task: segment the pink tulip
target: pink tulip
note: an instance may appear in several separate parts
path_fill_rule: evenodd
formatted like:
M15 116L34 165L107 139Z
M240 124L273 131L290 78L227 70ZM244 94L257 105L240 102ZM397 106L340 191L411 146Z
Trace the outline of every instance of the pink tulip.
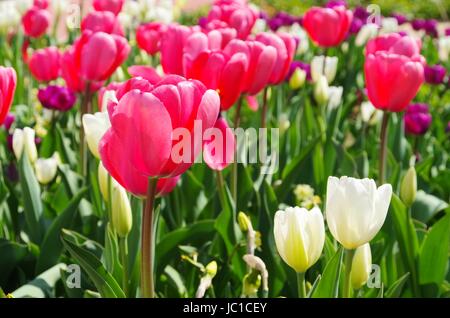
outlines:
M161 39L161 64L165 73L168 74L174 74L183 75L183 50L188 38L193 32L191 28L185 26L173 24L168 27L166 31L163 35Z
M153 55L157 53L160 49L161 36L166 31L166 26L160 23L156 22L152 22L150 23L142 24L137 28L136 33L136 40L139 47L140 48L148 53L148 54Z
M275 47L256 41L249 41L251 40L244 41L235 39L231 41L227 47L226 51L228 54L232 54L236 52L241 52L246 54L249 61L249 65L246 73L242 91L251 95L254 95L261 91L264 87L268 85L277 60L277 52Z
M96 11L107 11L111 12L115 15L118 15L121 11L124 4L125 0L94 0L93 2L93 6Z
M116 92L118 88L122 86L122 83L115 82L111 82L106 86L101 87L98 91L97 98L97 102L99 110L99 111L103 111L102 107L103 105L103 97L106 91L114 91Z
M281 33L277 34L271 33L261 33L256 36L256 40L263 43L267 45L273 46L276 50L277 56L275 64L270 76L269 83L275 85L283 82L285 78L288 73L295 54L296 46L295 41L293 37L287 34Z
M221 171L234 161L235 149L236 145L235 136L224 118L221 117L217 119L214 128L205 133L205 139L203 155L206 163L212 170Z
M79 39L74 43L74 66L78 71L83 80L90 81L104 81L109 78L112 74L126 59L130 51L130 47L125 38L116 35L112 35L102 32L84 31Z
M399 112L404 110L415 96L424 80L424 73L423 64L425 60L420 54L420 45L414 40L406 36L403 37L397 34L391 34L378 37L372 40L367 44L365 65L364 66L365 80L369 99L374 106L379 109L395 112Z
M343 6L337 6L332 8L312 7L306 12L303 18L303 26L309 35L313 42L322 47L333 47L339 45L345 38L350 28L353 16L352 11L348 10Z
M121 97L118 103L109 102L108 109L112 127L106 132L101 141L99 147L100 156L105 167L112 177L128 190L132 190L129 184L136 181L132 178L137 173L146 177L173 177L181 174L190 167L201 150L202 144L202 136L205 130L213 126L219 113L220 101L217 92L206 89L204 85L194 80L185 80L182 76L170 75L154 86L142 79L148 83L139 86L148 87L144 90L132 88Z
M115 16L112 12L106 11L93 11L84 17L81 23L81 31L89 30L95 32L104 32L110 34L115 34L120 36L124 36L124 31L122 26L117 16Z
M36 38L42 36L46 31L49 26L51 17L50 13L46 10L37 8L38 7L31 7L25 14L22 18L22 23L24 30L25 35Z
M49 5L49 0L34 0L33 2L33 6L38 8L41 9L47 9Z
M47 47L47 48L36 50L31 56L29 63L29 68L32 75L39 81L49 81L57 79L59 77L61 68L61 54L57 47Z
M162 78L156 71L155 69L149 66L137 65L132 66L128 67L128 73L133 77L139 77L139 76L145 79L151 83L153 85L158 83Z
M16 73L14 69L10 67L6 67L0 66L0 125L2 125L8 113L11 106L13 100L16 87L17 79Z

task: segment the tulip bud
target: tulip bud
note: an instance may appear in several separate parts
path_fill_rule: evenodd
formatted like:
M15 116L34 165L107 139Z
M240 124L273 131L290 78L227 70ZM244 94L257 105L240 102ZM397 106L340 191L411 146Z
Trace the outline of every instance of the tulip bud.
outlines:
M98 179L100 191L106 203L107 202L109 201L109 190L108 177L108 173L106 169L104 167L102 162L100 160L98 167Z
M102 138L104 134L109 128L111 125L109 118L108 112L98 112L94 114L84 114L82 120L84 129L87 143L89 148L91 152L96 158L100 158L98 147L99 143Z
M338 87L334 86L330 86L328 90L329 98L328 102L328 106L330 109L334 109L340 105L342 98L343 91L343 87L341 86Z
M278 122L279 128L281 133L282 133L286 132L289 128L290 127L290 123L288 115L286 113L282 113L279 117Z
M371 23L362 26L362 27L358 33L355 40L355 45L358 46L362 46L366 44L368 40L373 38L377 35L378 29L378 25Z
M416 172L414 166L411 166L406 173L402 181L400 191L400 197L404 204L408 207L412 206L415 200L417 189L417 179Z
M319 105L323 105L324 104L328 101L329 97L329 89L326 77L323 74L316 83L315 87L314 88L314 97L316 101Z
M117 184L112 187L112 224L115 230L120 237L126 237L131 230L132 224L132 215L130 203L126 192L124 188Z
M338 58L336 57L315 56L311 63L311 75L313 82L318 82L323 74L325 75L328 85L333 81L335 77L337 72Z
M18 161L20 159L24 150L28 157L31 163L35 162L37 158L37 151L35 143L35 132L32 128L26 127L22 129L15 128L13 135L13 150L15 155Z
M366 101L361 103L361 119L366 123L370 124L374 124L380 121L382 117L383 113L383 112L375 108L371 102L370 101Z
M387 17L383 17L382 22L380 33L385 34L393 33L398 31L398 23L396 19L394 18Z
M367 243L357 248L353 257L351 271L350 275L351 279L351 282L353 289L360 289L367 281L371 272L372 261L370 245L371 244Z
M36 177L38 181L42 184L47 184L55 178L57 171L58 163L56 157L52 157L47 159L41 158L39 158L35 163L35 167Z
M305 71L299 68L296 68L289 81L289 85L291 89L295 90L298 89L303 86L306 80L306 75L307 75Z
M438 55L440 60L444 62L448 61L450 57L450 37L448 34L447 36L439 38L438 43Z
M215 277L215 276L217 272L217 262L215 261L211 261L205 268L206 275L210 276L211 278Z
M238 215L238 223L240 227L240 229L244 232L246 232L250 229L248 228L252 228L251 222L248 216L243 212L239 212Z
M245 275L243 281L242 297L256 297L257 295L258 290L261 285L261 275L259 275L257 271L252 271L252 272Z

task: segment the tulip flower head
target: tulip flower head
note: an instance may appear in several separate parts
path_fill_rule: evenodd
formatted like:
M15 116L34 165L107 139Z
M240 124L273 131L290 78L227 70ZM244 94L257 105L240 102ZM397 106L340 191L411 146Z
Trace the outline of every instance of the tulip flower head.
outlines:
M429 105L422 103L415 103L417 104L412 104L407 107L404 117L405 126L405 130L408 134L415 135L422 135L426 133L432 121L432 116L429 112Z
M3 123L8 113L10 108L13 101L15 91L17 82L17 76L15 71L13 68L0 66L0 124L4 124Z
M392 188L390 184L385 184L377 188L373 179L357 179L349 177L329 177L327 185L326 214L326 219L331 233L336 240L347 249L354 249L370 241L378 232L381 228L385 220L392 195Z
M276 212L274 222L274 232L276 247L282 259L298 273L304 273L309 268L317 262L322 252L325 240L325 230L323 217L319 208L315 207L309 211L304 208L295 207L295 208L290 207L283 211L281 210Z
M320 56L316 56L312 59L311 66L311 77L313 82L317 82L323 74L326 77L328 84L331 84L335 77L337 72L338 61L337 57Z
M111 125L108 114L107 112L98 112L94 114L84 114L82 119L83 127L85 134L86 141L91 152L96 158L100 158L100 156L98 148L100 141L105 133L110 127Z
M41 158L37 159L34 165L35 167L36 177L39 182L40 183L44 185L50 183L55 177L57 173L58 161L56 157L46 158L48 159Z
M30 37L37 38L43 35L47 30L49 26L51 18L50 14L47 10L36 7L31 7L25 14L22 18L22 24L24 31L25 35Z
M112 225L119 237L126 237L131 230L132 226L132 218L131 205L127 194L124 188L115 182L112 187L112 194L111 198L112 200L111 211Z
M369 41L366 47L366 58L364 67L365 79L369 99L374 106L379 109L394 112L399 112L405 109L417 93L424 80L424 74L423 65L425 60L420 54L420 43L412 38L394 33L393 34L383 35Z
M426 65L424 68L424 72L425 78L426 83L433 85L438 85L444 82L444 79L446 75L446 71L445 67L441 65L437 65L431 66Z
M41 49L34 51L29 60L29 66L31 74L38 80L46 82L57 79L59 77L61 70L61 54L57 47L49 47L47 48Z
M107 11L111 12L115 15L117 15L120 13L125 2L125 0L94 0L93 2L93 6L96 11Z
M124 31L122 26L117 16L115 16L112 12L106 11L94 11L86 15L81 22L81 31L89 30L95 32L104 32L110 34L115 34L120 36L124 36Z
M165 32L166 28L163 24L156 22L153 22L145 24L139 26L136 31L136 40L139 47L140 48L149 54L152 55L156 54L160 49L160 43L162 35Z
M22 129L17 128L14 130L12 143L13 149L15 155L17 160L21 158L23 153L25 153L32 164L37 160L37 150L35 142L35 132L32 128L26 127Z
M356 290L360 289L367 282L372 269L372 259L370 245L371 244L367 243L357 248L353 257L351 267L351 271L350 273L352 288Z
M41 88L38 92L38 98L44 108L61 111L67 111L71 109L74 105L76 101L76 95L69 89L66 87L52 85L45 88Z
M204 139L211 137L209 140L205 141L203 154L205 162L211 169L221 171L234 161L235 150L236 144L235 137L232 131L224 118L220 117L217 120L213 128L208 131L205 135L208 135L208 132L212 133L210 136L205 136Z

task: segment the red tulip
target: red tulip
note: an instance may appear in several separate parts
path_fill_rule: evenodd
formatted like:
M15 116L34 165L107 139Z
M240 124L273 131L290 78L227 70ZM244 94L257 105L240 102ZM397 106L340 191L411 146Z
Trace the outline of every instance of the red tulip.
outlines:
M0 66L0 125L2 125L8 113L12 103L15 91L17 80L16 72L13 68Z
M273 46L267 45L257 41L249 41L251 40L244 41L235 39L231 41L227 47L226 51L228 54L232 54L236 52L241 52L247 55L249 63L242 89L243 92L252 95L254 95L261 91L264 87L268 85L277 59L277 51Z
M212 90L207 90L203 84L194 80L186 80L181 76L170 75L154 86L149 83L139 86L148 88L144 90L131 88L120 98L118 103L110 102L108 109L112 127L106 132L101 141L99 147L100 156L105 167L112 177L128 190L132 191L131 183L138 180L133 180L135 173L148 177L173 177L181 174L190 167L201 150L203 132L213 126L219 113L220 101L217 93Z
M188 38L193 32L191 28L185 26L173 24L168 27L166 31L163 35L161 39L161 64L165 73L168 74L174 74L183 75L183 50Z
M287 34L281 33L277 34L271 33L261 33L256 36L256 40L265 44L272 46L276 49L277 57L274 67L270 76L269 83L275 85L280 83L284 81L286 76L288 73L295 54L296 45L295 41L293 37Z
M166 26L160 23L156 22L149 23L143 24L137 28L136 33L136 40L139 47L140 48L145 51L149 54L152 55L156 54L160 49L160 42L162 34L166 31Z
M391 34L378 37L372 40L367 44L366 53L366 58L364 67L365 79L369 99L374 106L379 109L395 112L403 111L415 96L424 80L424 71L423 67L424 59L419 53L420 47L416 41L409 37Z
M220 117L217 120L213 128L205 132L205 139L203 155L206 163L212 170L221 171L234 161L234 157L236 149L235 135L228 125L224 118Z
M353 16L352 11L348 10L343 6L337 6L332 8L312 7L306 12L303 18L303 26L313 41L318 45L324 47L331 47L339 45L345 38L350 28Z
M112 12L106 11L93 11L84 17L81 23L81 31L89 30L95 32L104 32L110 34L114 34L124 36L124 31L122 26L117 16L115 16Z
M30 71L35 78L39 81L49 81L54 80L58 78L60 74L61 64L61 54L57 47L48 47L46 48L37 50L33 52L29 61L29 67Z
M112 74L126 59L130 51L130 47L127 42L126 39L120 36L107 34L103 32L84 31L81 36L74 45L74 63L75 67L79 72L83 80L90 81L103 81L109 78Z
M22 23L24 30L25 35L36 38L42 36L46 31L50 23L51 15L47 10L36 8L38 7L31 7L25 14L22 18Z
M96 11L107 11L111 12L115 15L118 15L121 11L124 4L125 0L94 0L93 2L93 6Z
M132 66L128 67L128 73L133 77L139 77L139 76L145 79L151 83L153 85L158 83L162 78L156 71L155 69L149 66L137 65Z
M33 2L33 6L38 8L41 9L47 9L49 5L49 0L34 0Z

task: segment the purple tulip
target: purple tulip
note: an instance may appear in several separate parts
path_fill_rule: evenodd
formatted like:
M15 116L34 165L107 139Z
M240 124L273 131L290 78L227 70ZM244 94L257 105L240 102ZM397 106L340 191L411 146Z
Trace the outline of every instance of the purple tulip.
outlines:
M446 128L446 132L449 133L450 133L450 121L449 121Z
M404 15L397 13L393 13L392 16L394 18L397 20L398 25L401 25L409 21L408 20Z
M364 24L366 23L368 18L370 15L370 14L366 9L366 8L361 6L357 6L353 11L353 17L362 20L361 22Z
M438 35L437 27L438 23L438 21L433 19L428 19L430 20L425 20L424 27L423 27L427 34L433 37L437 37Z
M354 18L351 23L349 32L352 34L357 34L360 30L364 24L364 23L361 19L357 18Z
M423 103L415 103L417 104L412 104L407 107L406 111L404 116L405 128L406 133L413 135L421 135L425 134L431 124L432 120L432 116L429 112L429 108L427 104Z
M67 111L71 109L74 105L76 100L76 95L72 91L65 87L52 85L45 88L39 90L38 94L38 98L42 105L46 108L54 110L63 111Z
M268 21L268 25L271 30L275 32L276 31L281 27L283 26L283 22L282 19L278 18L273 18Z
M443 83L446 73L446 69L442 65L438 65L430 66L426 65L424 69L424 73L426 82L433 85L438 85L442 83Z
M19 180L19 176L18 171L15 164L11 162L11 163L8 164L5 170L5 174L10 181L14 183L18 182Z
M312 80L311 76L311 72L310 65L301 61L293 61L290 66L290 68L286 78L287 81L290 81L289 80L297 68L299 68L306 72L306 78L309 82L310 81Z
M343 6L347 7L347 2L344 0L329 0L325 6L328 8L331 8L339 6Z
M445 36L450 36L450 28L446 28L444 32Z
M198 21L198 25L203 29L207 28L208 20L208 18L203 16L199 18Z
M8 113L7 116L6 116L3 124L7 132L8 131L9 131L12 125L15 120L15 115L11 113Z
M424 28L425 24L425 20L421 19L414 19L411 23L412 26L414 30L418 31Z

